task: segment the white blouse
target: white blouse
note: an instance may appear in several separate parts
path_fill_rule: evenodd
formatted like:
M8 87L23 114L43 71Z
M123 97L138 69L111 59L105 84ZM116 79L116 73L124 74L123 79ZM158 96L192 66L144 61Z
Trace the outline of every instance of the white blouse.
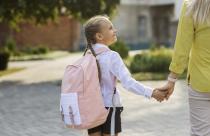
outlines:
M122 84L124 88L138 95L142 95L146 97L147 98L151 98L152 92L152 88L151 88L140 83L131 77L131 75L120 56L117 52L109 50L98 55L97 54L97 59L99 62L100 67L101 71L101 90L103 97L104 103L106 107L112 107L112 98L114 90L115 86L116 87L115 82L116 79L118 79ZM114 104L116 107L120 107L122 106L118 88L117 90L116 88L116 94L115 97ZM96 50L99 48L103 47L108 48L107 46L99 43L97 43L93 45L93 49Z

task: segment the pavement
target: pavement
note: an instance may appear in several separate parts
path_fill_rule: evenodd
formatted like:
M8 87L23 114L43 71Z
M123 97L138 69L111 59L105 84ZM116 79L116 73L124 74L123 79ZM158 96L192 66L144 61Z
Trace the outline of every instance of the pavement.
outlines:
M61 121L59 110L60 86L60 82L66 65L72 63L82 55L80 54L75 54L54 60L31 61L19 62L11 62L8 67L26 67L25 70L12 74L6 76L0 77L0 136L87 136L86 131L78 131L65 128ZM116 87L120 88L124 107L124 111L122 113L122 125L123 131L119 136L189 136L190 125L189 124L189 111L187 95L187 87L185 81L182 80L177 82L174 93L169 100L160 103L153 99L147 99L142 96L138 96L126 90L119 83ZM140 83L154 87L159 87L164 85L165 81L144 81Z

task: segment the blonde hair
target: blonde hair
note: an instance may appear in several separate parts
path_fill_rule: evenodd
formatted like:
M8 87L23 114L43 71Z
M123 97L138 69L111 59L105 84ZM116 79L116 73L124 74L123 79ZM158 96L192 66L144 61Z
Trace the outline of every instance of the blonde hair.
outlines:
M99 15L95 16L91 18L86 22L84 28L85 26L85 34L87 42L87 43L91 44L95 44L96 43L95 34L99 32L100 32L102 23L110 21L108 20L110 19L106 16Z
M96 36L95 38L96 33L100 32L102 23L109 22L109 20L108 16L99 15L95 16L91 18L86 22L84 26L85 32L85 36L87 41L87 45L85 50L84 52L84 56L89 48L90 50L95 57L96 57L96 54L94 50L93 49L92 44L95 44L96 42ZM96 59L98 70L99 80L101 80L101 72L98 60Z
M188 0L186 1L187 5L187 15L193 16L192 17L195 24L206 24L210 25L210 0Z

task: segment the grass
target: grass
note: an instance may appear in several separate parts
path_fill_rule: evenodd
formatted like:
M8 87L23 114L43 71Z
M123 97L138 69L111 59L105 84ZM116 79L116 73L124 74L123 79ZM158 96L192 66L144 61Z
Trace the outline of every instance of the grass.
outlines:
M166 80L169 73L160 73L146 72L141 72L133 74L133 76L136 80L140 81L153 80ZM184 73L178 77L180 78L178 79L185 79L186 77L186 72Z
M32 55L30 55L16 56L12 56L10 57L10 61L19 61L34 60L39 60L50 59L54 59L66 56L70 54L69 52L65 51L52 51L46 54Z
M10 68L12 69L3 70L5 71L0 71L0 77L3 76L17 72L23 70L25 68Z

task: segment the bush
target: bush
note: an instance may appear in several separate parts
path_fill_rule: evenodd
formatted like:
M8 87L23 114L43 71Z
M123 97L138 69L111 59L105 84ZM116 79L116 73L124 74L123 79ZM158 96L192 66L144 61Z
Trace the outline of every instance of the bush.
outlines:
M138 54L134 56L132 61L131 62L130 66L130 70L132 73L136 73L138 72L145 71L143 70L147 68L143 68L147 65L144 65L145 63L146 54L144 53L140 54Z
M33 54L31 55L45 54L49 52L49 48L45 47L30 47L23 49L22 52L30 55Z
M128 57L129 50L125 43L122 41L117 41L116 43L111 46L110 47L111 50L118 52L123 59Z
M45 47L38 47L37 49L40 54L45 54L49 52L49 48Z
M16 42L13 38L9 37L11 38L7 38L7 39L4 46L5 48L5 50L9 51L9 52L12 56L16 51L17 50L16 47Z
M10 55L11 54L7 51L1 51L0 54L0 70L6 70L7 69Z
M13 56L19 56L17 57L22 56L25 54L23 52L16 50L13 54Z
M172 53L170 50L163 48L159 49L153 50L146 52L141 53L143 54L139 54L135 55L131 62L130 69L130 70L132 73L143 72L168 72L168 69L171 61Z

